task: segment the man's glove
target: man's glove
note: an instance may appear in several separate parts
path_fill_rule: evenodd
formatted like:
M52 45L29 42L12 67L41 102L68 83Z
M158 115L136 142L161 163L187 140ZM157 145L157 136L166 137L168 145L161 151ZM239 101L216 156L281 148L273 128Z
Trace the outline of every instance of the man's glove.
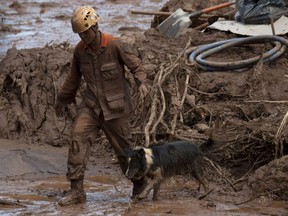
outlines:
M61 117L65 116L64 115L64 111L65 105L63 103L57 102L56 102L54 107L56 115L58 118Z

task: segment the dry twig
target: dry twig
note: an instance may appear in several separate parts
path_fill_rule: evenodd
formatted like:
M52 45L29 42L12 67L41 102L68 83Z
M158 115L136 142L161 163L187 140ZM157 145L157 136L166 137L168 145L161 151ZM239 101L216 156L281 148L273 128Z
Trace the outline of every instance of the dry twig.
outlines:
M170 76L174 73L180 64L179 62L181 61L185 51L191 43L191 38L183 50L178 56L175 61L171 61L170 65L165 68L161 65L160 70L156 75L154 79L153 85L151 88L151 92L150 94L152 99L151 103L150 114L147 122L144 128L145 138L145 146L149 146L150 142L150 136L152 135L154 142L157 142L155 135L160 122L163 122L163 118L166 110L166 102L164 93L162 85L167 81ZM180 111L184 103L186 97L189 80L189 75L186 76L185 89L182 98L180 107L178 108L178 112L175 114L171 130L170 128L170 133L175 133L176 123L178 114ZM156 120L157 112L157 106L159 102L163 102L162 103L159 117ZM160 100L158 98L160 94Z
M252 201L262 196L266 196L266 195L274 193L280 190L281 189L275 189L275 190L264 193L259 194L247 200L237 203L235 203L235 205L239 205L247 203Z
M205 160L209 162L212 166L224 180L231 186L234 191L237 191L237 189L229 179L225 177L225 175L221 172L219 168L217 167L216 166L211 160L206 157L204 157Z
M275 136L274 142L275 146L275 159L278 158L279 158L283 156L283 144L281 140L281 136L283 132L283 130L287 123L288 116L288 112L287 112L284 117L279 127Z

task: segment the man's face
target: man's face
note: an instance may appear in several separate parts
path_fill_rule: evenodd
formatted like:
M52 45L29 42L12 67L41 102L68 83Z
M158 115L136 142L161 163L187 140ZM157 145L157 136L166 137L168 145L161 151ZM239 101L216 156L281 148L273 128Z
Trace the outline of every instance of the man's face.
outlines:
M80 33L79 34L79 35L83 42L88 45L92 43L92 41L94 41L96 36L95 32L91 29L93 28L90 28L85 31Z

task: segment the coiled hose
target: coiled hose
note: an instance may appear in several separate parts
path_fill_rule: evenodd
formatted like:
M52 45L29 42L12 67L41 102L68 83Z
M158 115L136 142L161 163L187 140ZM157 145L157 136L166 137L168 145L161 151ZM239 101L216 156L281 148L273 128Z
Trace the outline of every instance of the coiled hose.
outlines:
M274 60L280 56L284 53L288 44L288 40L285 39L279 36L271 35L263 35L259 36L252 36L244 38L238 38L230 39L200 46L189 55L188 59L191 63L195 63L199 66L205 70L212 71L216 71L235 70L244 69L252 66L261 60L265 62ZM270 50L261 55L251 58L244 60L237 61L233 62L218 62L205 60L207 57L231 47L236 46L247 43L262 43L264 42L272 42L275 46Z

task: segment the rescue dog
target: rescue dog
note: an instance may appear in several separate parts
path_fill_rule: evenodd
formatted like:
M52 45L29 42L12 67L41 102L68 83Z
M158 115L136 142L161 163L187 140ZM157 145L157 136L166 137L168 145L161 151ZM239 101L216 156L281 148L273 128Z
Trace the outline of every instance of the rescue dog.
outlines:
M199 185L198 190L200 190L201 184L204 188L205 192L207 192L207 187L203 175L204 158L203 153L210 148L213 143L212 139L210 139L201 145L199 145L186 141L178 141L167 143L150 145L149 147L139 147L139 146L127 151L127 161L128 167L125 174L128 179L140 179L143 177L149 180L148 183L143 192L135 197L134 201L141 200L147 197L150 191L153 189L153 200L157 200L157 197L161 182L166 178L178 175L184 175L193 176L198 181Z

